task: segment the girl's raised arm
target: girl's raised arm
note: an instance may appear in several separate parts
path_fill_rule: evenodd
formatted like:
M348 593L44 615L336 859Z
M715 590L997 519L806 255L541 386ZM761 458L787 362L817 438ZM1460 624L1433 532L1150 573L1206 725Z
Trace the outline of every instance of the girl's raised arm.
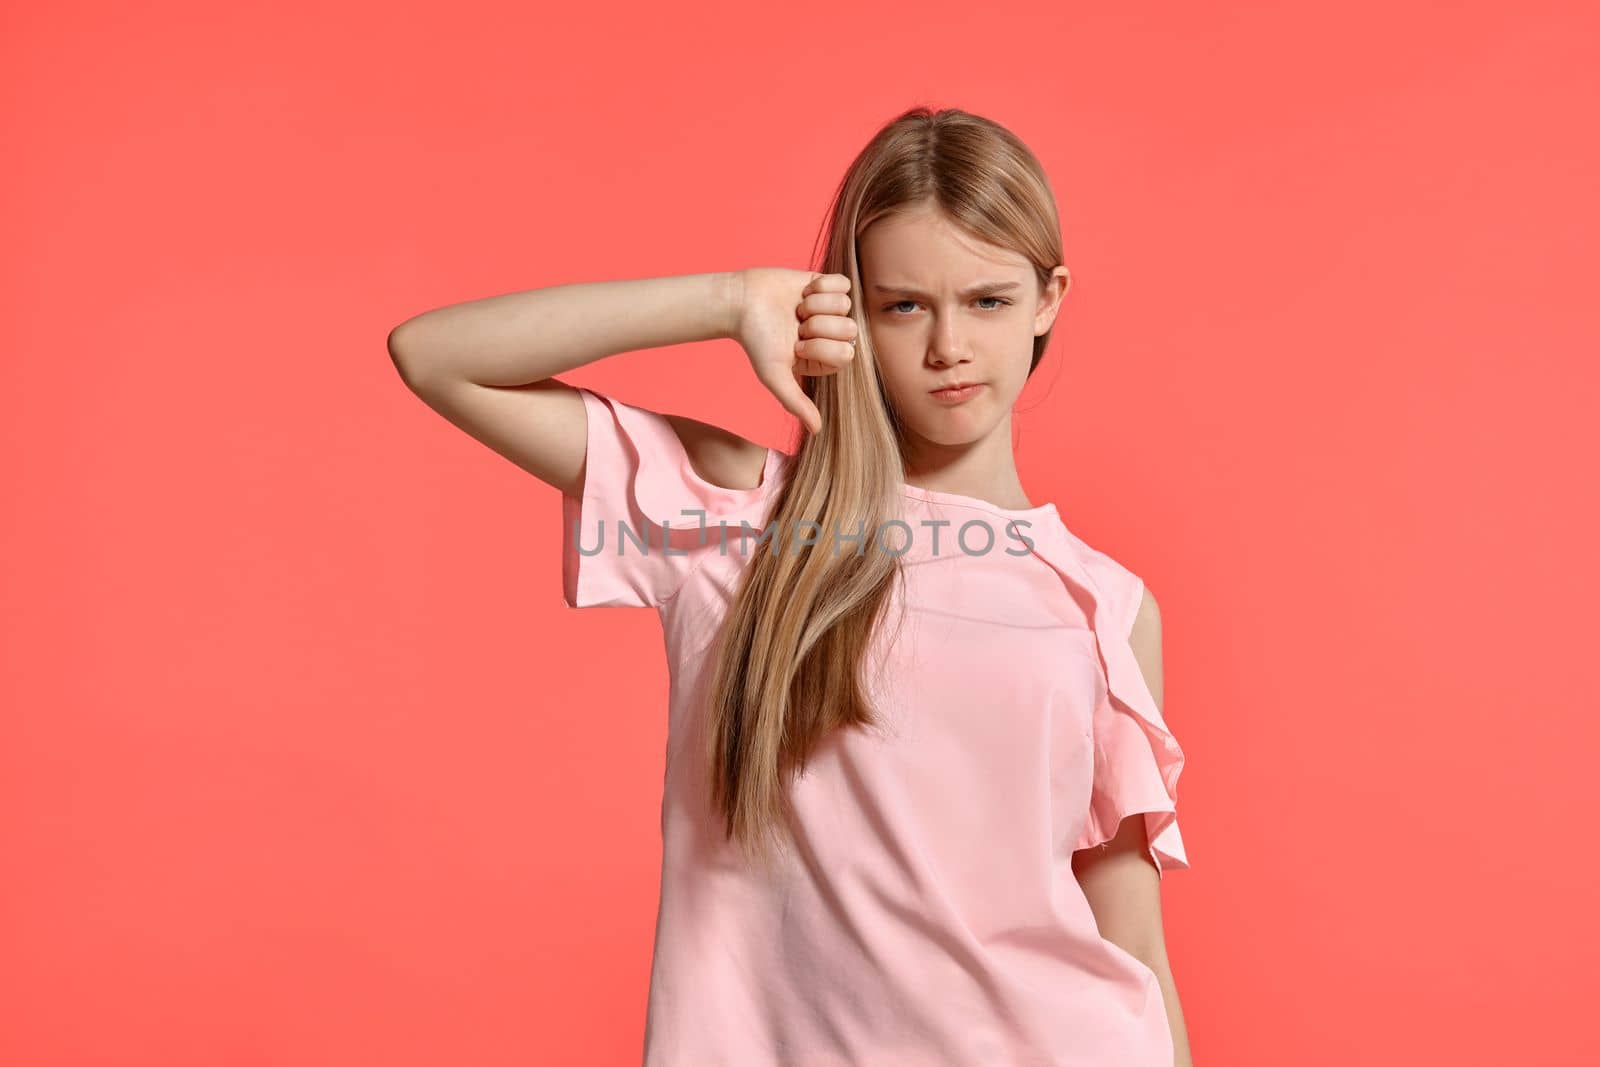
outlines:
M447 420L540 479L575 497L581 493L586 427L584 407L576 389L553 377L613 354L737 335L745 272L735 271L639 279L566 284L479 299L431 310L402 322L388 334L387 349L406 386ZM698 465L709 474L738 480L747 460L759 456L762 448L719 428L681 418L675 422Z

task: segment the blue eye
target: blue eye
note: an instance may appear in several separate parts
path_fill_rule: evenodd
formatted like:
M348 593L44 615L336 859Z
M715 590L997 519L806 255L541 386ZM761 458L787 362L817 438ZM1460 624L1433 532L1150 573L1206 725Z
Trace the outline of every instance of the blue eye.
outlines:
M974 299L981 301L996 301L1000 307L990 307L982 310L997 311L1001 307L1008 306L1013 302L1007 299L995 296L982 296ZM886 306L884 310L892 312L901 306L909 304L915 306L917 301L906 299Z

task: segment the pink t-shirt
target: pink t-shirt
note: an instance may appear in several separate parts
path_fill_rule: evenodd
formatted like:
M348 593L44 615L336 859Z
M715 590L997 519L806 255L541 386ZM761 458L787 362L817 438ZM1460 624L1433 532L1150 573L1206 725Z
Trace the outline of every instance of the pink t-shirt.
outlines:
M588 453L582 501L563 497L563 596L568 607L650 606L660 613L671 675L659 909L645 1030L644 1067L973 1067L979 1065L1171 1067L1174 1048L1155 972L1101 934L1070 866L1072 852L1110 839L1124 816L1143 813L1152 858L1162 872L1188 866L1174 806L1184 756L1146 685L1127 638L1144 588L1138 576L1069 533L1053 505L1007 510L970 497L904 485L906 527L884 534L907 568L873 656L868 692L883 726L834 732L792 785L796 846L780 877L768 879L745 867L711 810L699 741L717 630L755 552L788 457L770 449L758 488L719 488L698 476L664 416L585 389Z

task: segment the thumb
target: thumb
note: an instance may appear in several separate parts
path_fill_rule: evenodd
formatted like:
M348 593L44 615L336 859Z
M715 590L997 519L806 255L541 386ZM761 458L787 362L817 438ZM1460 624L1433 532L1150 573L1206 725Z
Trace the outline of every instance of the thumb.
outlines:
M812 434L820 431L822 422L820 412L803 390L798 371L792 369L789 374L779 373L769 387L785 409L794 414Z

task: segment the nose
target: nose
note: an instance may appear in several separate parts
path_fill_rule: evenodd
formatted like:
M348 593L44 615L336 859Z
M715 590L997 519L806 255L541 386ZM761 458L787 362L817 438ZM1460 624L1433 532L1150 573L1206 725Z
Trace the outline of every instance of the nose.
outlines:
M930 343L929 360L933 366L942 368L961 363L970 362L971 357L964 339L959 332L955 315L940 319L935 325Z

